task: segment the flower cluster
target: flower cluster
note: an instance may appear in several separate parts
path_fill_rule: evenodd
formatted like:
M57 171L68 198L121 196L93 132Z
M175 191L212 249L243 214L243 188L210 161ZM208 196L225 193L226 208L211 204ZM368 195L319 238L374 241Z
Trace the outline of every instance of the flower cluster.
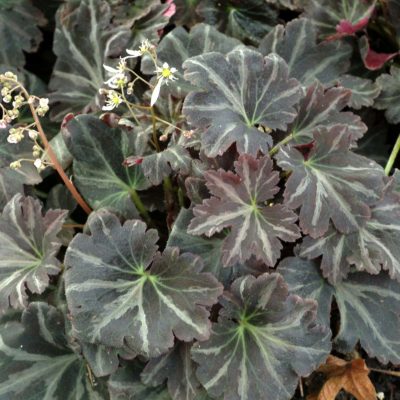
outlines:
M28 105L35 111L38 116L43 117L49 110L49 99L45 98L40 98L36 96L29 96L15 74L10 71L0 75L0 92L1 96L0 107L1 114L0 123L0 128L6 129L17 119L23 106ZM14 161L10 165L11 170L21 168L21 161L32 162L39 172L46 168L47 164L40 159L44 151L38 141L39 133L36 129L36 122L29 124L22 124L16 123L8 129L8 135L7 139L8 143L13 144L19 143L26 137L33 141L32 152L32 159L22 159Z
M121 57L118 66L114 67L103 65L109 76L105 83L110 90L106 89L100 89L100 93L106 95L106 102L102 109L105 111L110 111L127 101L124 92L125 88L128 95L133 94L133 86L137 80L141 80L152 88L152 92L150 106L152 107L156 102L159 96L162 85L177 79L175 75L178 69L168 66L168 63L163 63L160 67L157 58L155 46L146 39L141 44L138 50L126 49L127 56ZM155 71L157 82L155 86L151 85L127 66L127 59L140 57L146 54L149 55L155 66Z

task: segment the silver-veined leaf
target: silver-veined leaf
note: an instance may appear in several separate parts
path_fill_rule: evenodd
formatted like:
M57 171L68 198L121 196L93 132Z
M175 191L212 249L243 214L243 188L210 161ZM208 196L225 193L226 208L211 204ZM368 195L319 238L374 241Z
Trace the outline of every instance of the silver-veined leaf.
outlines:
M191 125L204 131L201 137L203 149L208 157L213 157L224 152L234 143L239 152L256 155L259 150L266 153L272 142L271 137L268 133L257 128L261 125L267 130L279 129L284 130L288 123L292 122L296 116L295 105L303 95L301 87L297 81L288 77L288 69L286 64L279 56L272 54L263 58L261 54L251 49L244 48L231 51L225 56L219 53L209 53L188 59L184 64L185 72L185 78L202 91L191 93L186 97L183 108L183 112Z
M318 301L318 320L322 323L329 325L332 296L334 296L340 313L340 328L333 342L339 351L347 353L352 352L358 340L370 357L376 357L382 363L392 362L396 364L400 363L400 339L398 333L400 329L400 284L392 279L385 273L374 276L364 272L358 272L350 274L347 279L334 285L330 285L321 275L318 262L305 260L295 257L291 257L283 260L278 266L278 270L284 277L289 286L290 291L305 298L311 298Z
M137 365L132 363L121 368L111 376L108 382L108 386L111 400L154 400L172 400L165 386L159 386L155 388L146 386L140 381L140 376L141 368Z
M10 322L0 325L0 400L19 399L42 400L107 400L108 396L101 382L96 380L94 387L87 376L88 371L85 360L70 348L64 329L64 317L57 309L42 302L36 302L29 305L28 309L23 312L21 322Z
M349 102L349 106L354 109L358 110L364 107L370 107L374 104L374 100L379 96L381 90L377 83L365 78L360 77L351 75L342 75L337 81L338 84L343 87L351 90L351 96Z
M277 19L277 11L261 0L248 0L244 1L236 0L223 0L219 1L209 0L202 0L195 11L203 18L206 23L217 27L217 29L225 33L242 41L255 45L259 43L260 39L268 33L276 23Z
M347 233L359 230L360 220L369 219L371 214L369 206L378 201L382 193L384 176L382 168L373 161L362 156L352 153L349 149L352 137L345 126L335 126L329 129L320 129L314 133L314 141L311 149L306 156L294 146L286 146L281 148L276 158L279 166L284 170L292 172L286 183L284 195L284 204L292 209L300 208L299 221L303 232L313 237L322 236L328 229L330 219L340 232Z
M294 242L299 236L299 230L296 224L297 216L291 210L280 204L265 205L266 201L271 200L278 191L279 173L273 170L272 160L267 156L257 160L248 155L241 155L235 165L236 174L221 169L217 171L210 170L205 173L206 183L212 197L203 201L202 205L196 205L193 210L195 217L189 226L188 233L196 235L205 234L209 237L227 227L232 229L224 240L222 251L222 262L226 266L245 261L252 256L270 266L274 266L280 255L282 245L280 240Z
M371 217L356 232L346 235L338 232L332 226L325 235L316 239L306 237L301 246L299 256L311 259L322 256L321 267L324 275L330 282L334 284L347 276L353 264L360 271L365 271L371 274L378 274L382 269L388 271L391 278L400 281L400 194L389 190L385 195L371 210Z
M286 26L278 25L260 42L259 50L265 55L272 53L276 53L282 57L288 64L289 76L298 79L303 85L307 86L313 83L317 79L323 84L327 84L333 81L348 70L352 53L352 48L347 44L340 42L327 42L317 43L317 32L312 20L305 18L300 18L289 22Z
M0 315L10 306L14 308L24 308L27 304L28 292L41 294L47 287L49 283L49 276L56 275L60 272L60 263L56 257L62 242L57 237L66 215L66 211L60 210L49 210L43 216L40 202L31 197L24 197L20 194L16 194L6 205L0 218Z
M375 101L374 107L381 110L386 110L385 113L386 118L391 124L396 124L400 122L400 68L394 65L390 68L390 74L383 74L378 77L376 81L381 90L379 97Z
M142 381L145 385L153 387L160 385L167 381L169 393L174 400L194 400L200 394L201 386L195 374L196 364L192 361L190 352L192 345L189 343L184 343L178 342L169 352L157 358L150 360L141 374Z
M357 140L361 138L368 129L359 116L349 111L342 111L349 103L351 96L351 91L344 89L335 87L325 90L323 85L318 82L316 82L307 88L306 95L299 103L297 116L294 121L288 126L287 130L298 143L308 143L313 140L313 132L321 128L325 128L330 129L336 126L342 126L346 127L352 138L352 144L355 144Z
M66 253L65 262L68 268L66 275L66 293L68 305L73 317L73 327L77 338L85 342L120 348L124 346L133 351L149 357L159 356L173 346L174 335L184 341L190 341L194 338L201 340L208 338L210 325L205 307L214 304L222 291L222 287L211 274L201 272L202 266L201 259L188 253L180 254L177 248L167 248L163 254L158 253L156 243L158 236L155 230L146 230L146 225L138 220L130 220L121 225L117 217L105 211L98 211L91 215L88 223L91 235L78 234L71 243Z
M135 152L135 135L118 128L111 128L105 123L96 117L88 115L81 115L69 120L63 128L63 134L67 147L74 159L73 163L74 181L77 187L83 196L94 209L106 207L122 215L137 217L138 213L131 199L132 193L149 188L151 184L144 176L140 166L128 167L122 164L128 156Z
M182 64L189 58L209 52L218 52L224 54L229 52L241 44L241 42L218 31L212 26L203 23L195 26L188 32L180 25L164 36L157 48L157 58L163 62L167 62L171 67L175 67L178 71L175 75L178 79L169 83L165 90L169 93L173 93L175 96L184 97L194 88L183 77ZM144 56L141 65L142 72L149 75L154 74L154 64L150 57Z
M126 41L122 30L112 30L110 25L111 17L109 5L103 0L82 0L78 5L70 2L61 6L57 12L57 19L53 48L53 52L58 56L49 85L52 93L50 97L53 104L51 108L51 115L54 120L61 120L66 114L99 109L100 103L98 90L102 87L105 77L103 64L107 64L107 57L111 51L122 50L118 41Z
M279 274L262 274L258 278L248 275L236 280L232 285L231 291L223 300L223 307L219 315L218 322L213 324L211 337L208 341L195 343L192 350L192 357L199 365L197 376L202 384L211 396L216 397L223 394L225 399L238 400L288 400L292 398L300 376L306 376L322 363L330 352L330 337L329 330L316 326L315 319L317 304L314 300L306 300L288 294L287 286Z
M305 8L305 14L313 20L317 27L320 35L329 39L338 39L344 36L352 35L356 32L366 27L374 10L376 0L367 0L363 1L357 0L309 0Z
M34 6L29 0L22 0L4 1L0 2L0 64L3 64L14 67L22 67L25 63L25 59L24 52L31 53L37 51L43 36L38 26L46 25L46 19L39 9Z

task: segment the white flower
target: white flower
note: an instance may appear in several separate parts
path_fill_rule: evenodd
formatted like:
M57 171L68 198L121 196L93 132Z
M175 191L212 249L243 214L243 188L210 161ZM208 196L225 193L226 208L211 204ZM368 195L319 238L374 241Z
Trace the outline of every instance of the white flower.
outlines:
M30 129L28 131L28 135L30 139L35 140L37 139L38 133L37 131Z
M143 40L141 43L139 50L131 50L127 49L126 51L129 56L124 57L126 58L136 58L141 56L147 52L151 51L155 47L154 45L150 43L148 39Z
M21 162L18 160L10 163L10 168L13 169L17 169L21 168Z
M19 136L15 135L9 135L7 138L7 142L11 144L16 144L20 142Z
M107 111L108 111L112 110L120 105L123 101L123 100L118 92L114 91L109 91L107 95L107 98L106 103L102 108L102 110Z
M43 163L41 159L40 158L36 158L38 159L35 159L34 164L35 167L39 170L43 168Z
M103 65L104 68L110 76L110 78L104 83L107 85L111 88L115 89L124 87L127 83L128 79L125 73L126 67L126 62L124 58L121 58L119 63L116 68L111 67L106 65Z
M40 98L39 101L39 107L44 108L48 108L49 100L48 98Z
M169 64L165 62L166 63L163 63L162 67L157 67L156 71L155 71L157 75L157 83L154 89L151 97L151 101L150 105L153 106L159 97L160 91L162 84L168 84L169 81L177 80L177 79L174 74L177 72L177 69L173 67L169 67Z
M383 392L378 392L377 395L377 399L380 400L384 400L385 396Z

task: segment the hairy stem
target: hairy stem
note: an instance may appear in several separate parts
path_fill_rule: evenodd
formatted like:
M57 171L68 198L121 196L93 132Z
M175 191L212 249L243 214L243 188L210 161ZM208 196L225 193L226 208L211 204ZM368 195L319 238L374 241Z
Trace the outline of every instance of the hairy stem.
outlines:
M391 153L387 163L385 167L385 174L388 175L389 175L392 169L395 162L397 156L400 150L400 133Z

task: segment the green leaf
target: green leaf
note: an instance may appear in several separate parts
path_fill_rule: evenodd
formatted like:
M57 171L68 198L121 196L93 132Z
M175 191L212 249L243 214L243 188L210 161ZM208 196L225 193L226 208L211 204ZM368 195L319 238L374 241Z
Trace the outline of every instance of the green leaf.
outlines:
M250 275L244 276L233 283L231 291L223 301L223 308L220 312L218 323L213 324L211 337L208 341L195 343L192 350L192 357L199 365L197 376L210 395L214 397L224 394L224 398L234 400L280 400L291 399L294 393L300 376L306 376L322 363L330 352L330 334L315 324L316 302L312 300L304 300L296 296L288 295L287 286L279 274L262 274L257 278Z
M275 26L277 19L277 11L265 4L265 0L248 0L244 2L236 0L223 0L219 1L209 0L203 0L196 9L197 13L202 17L207 24L215 26L219 30L231 36L248 43L255 45Z
M103 386L98 381L96 386L92 386L87 376L86 362L77 354L72 351L65 336L63 315L53 307L41 302L30 304L29 308L23 312L21 323L17 322L3 323L0 327L0 400L17 399L44 400L44 399L59 400L106 400L109 396L102 390Z
M98 91L103 85L105 78L103 64L108 64L107 57L112 55L110 51L122 50L120 41L126 41L121 30L112 30L110 25L111 15L109 5L103 0L82 0L78 6L72 3L66 3L57 11L53 51L56 55L57 59L49 85L51 92L51 100L53 104L51 108L51 117L55 120L61 120L68 113L88 112L99 109L100 104Z
M141 374L142 381L145 385L153 387L163 384L167 379L169 393L174 400L194 400L200 393L200 383L195 376L196 364L192 361L190 353L192 344L179 342L167 353L157 358L150 360Z
M189 58L213 51L225 54L229 52L242 43L219 32L212 26L205 24L197 24L188 33L183 27L179 26L164 36L157 48L158 59L169 64L170 67L174 67L178 70L175 75L178 79L169 83L166 91L180 97L185 97L190 91L196 89L184 80L182 72L182 64ZM154 74L154 62L148 57L144 57L141 66L142 72L149 75Z
M284 277L289 286L290 291L300 296L314 299L318 301L318 318L320 322L329 325L332 297L334 295L340 314L340 328L333 342L339 351L346 353L352 352L358 340L370 357L375 357L382 363L392 362L396 364L400 363L400 341L398 333L400 329L400 317L398 311L400 307L400 284L390 279L386 272L372 277L369 273L359 272L350 274L347 280L338 283L332 286L321 275L318 262L305 260L295 257L291 257L283 260L278 266L278 270Z
M155 388L145 386L140 380L140 374L141 370L136 364L131 364L122 368L121 368L112 375L108 383L111 400L148 400L172 400L167 390L163 385Z
M376 81L381 90L379 97L375 101L374 107L380 110L386 110L385 113L386 118L390 123L394 124L398 124L400 121L400 68L394 65L390 68L390 74L383 74L378 77Z
M350 58L352 54L352 50L351 46L342 42L317 42L317 32L312 20L305 18L300 18L291 21L285 25L277 25L261 42L259 48L260 52L265 55L272 53L276 53L284 59L288 65L289 76L298 79L303 85L308 86L313 83L316 79L325 85L332 82L342 74L347 71L350 65Z
M5 64L12 67L21 67L25 65L25 59L24 52L29 53L36 52L43 37L39 27L46 24L46 20L40 10L33 6L30 0L12 0L12 1L0 3L0 64Z
M190 341L194 338L201 340L208 338L209 330L208 312L204 306L215 304L223 288L211 274L201 273L202 264L200 259L188 253L180 255L177 248L167 248L162 255L158 253L156 243L158 236L155 230L146 230L146 224L137 220L126 221L123 227L115 216L105 211L99 211L91 215L88 222L91 235L77 234L66 252L65 263L68 267L66 274L66 292L68 304L72 314L74 331L79 339L85 342L120 348L124 347L149 357L159 356L173 346L174 335L181 340Z
M42 293L47 287L49 283L49 276L56 275L60 272L60 263L56 257L62 242L56 237L62 226L66 212L61 210L50 210L43 216L40 202L30 197L24 197L17 193L5 207L0 218L0 313L2 313L10 306L14 308L26 308L28 295L27 290L32 293Z
M133 193L149 188L150 184L144 176L140 166L128 167L123 165L124 160L135 151L135 136L118 128L112 129L104 122L93 116L81 115L70 120L63 129L63 135L68 149L73 157L74 182L83 196L94 209L106 207L124 216L137 217L138 213L131 199Z
M287 65L279 56L272 54L264 58L261 54L253 50L245 48L234 50L225 56L218 53L209 53L188 59L184 64L185 72L185 78L203 91L193 92L186 97L183 108L183 112L191 125L202 130L202 146L207 156L212 157L224 153L234 142L240 153L248 153L255 156L259 150L266 153L272 141L270 134L258 129L259 125L265 127L267 131L277 129L284 130L288 123L292 122L296 115L295 105L303 95L301 87L295 79L289 79Z
M352 138L345 126L334 126L328 130L320 129L314 133L314 141L311 149L305 158L301 151L292 146L286 146L281 148L277 156L277 163L284 171L293 171L286 183L284 195L284 204L292 209L300 208L299 221L303 232L315 238L323 235L328 229L330 219L339 231L343 233L348 233L359 230L360 221L369 219L371 214L369 206L378 201L382 193L384 176L382 168L373 161L349 151Z

